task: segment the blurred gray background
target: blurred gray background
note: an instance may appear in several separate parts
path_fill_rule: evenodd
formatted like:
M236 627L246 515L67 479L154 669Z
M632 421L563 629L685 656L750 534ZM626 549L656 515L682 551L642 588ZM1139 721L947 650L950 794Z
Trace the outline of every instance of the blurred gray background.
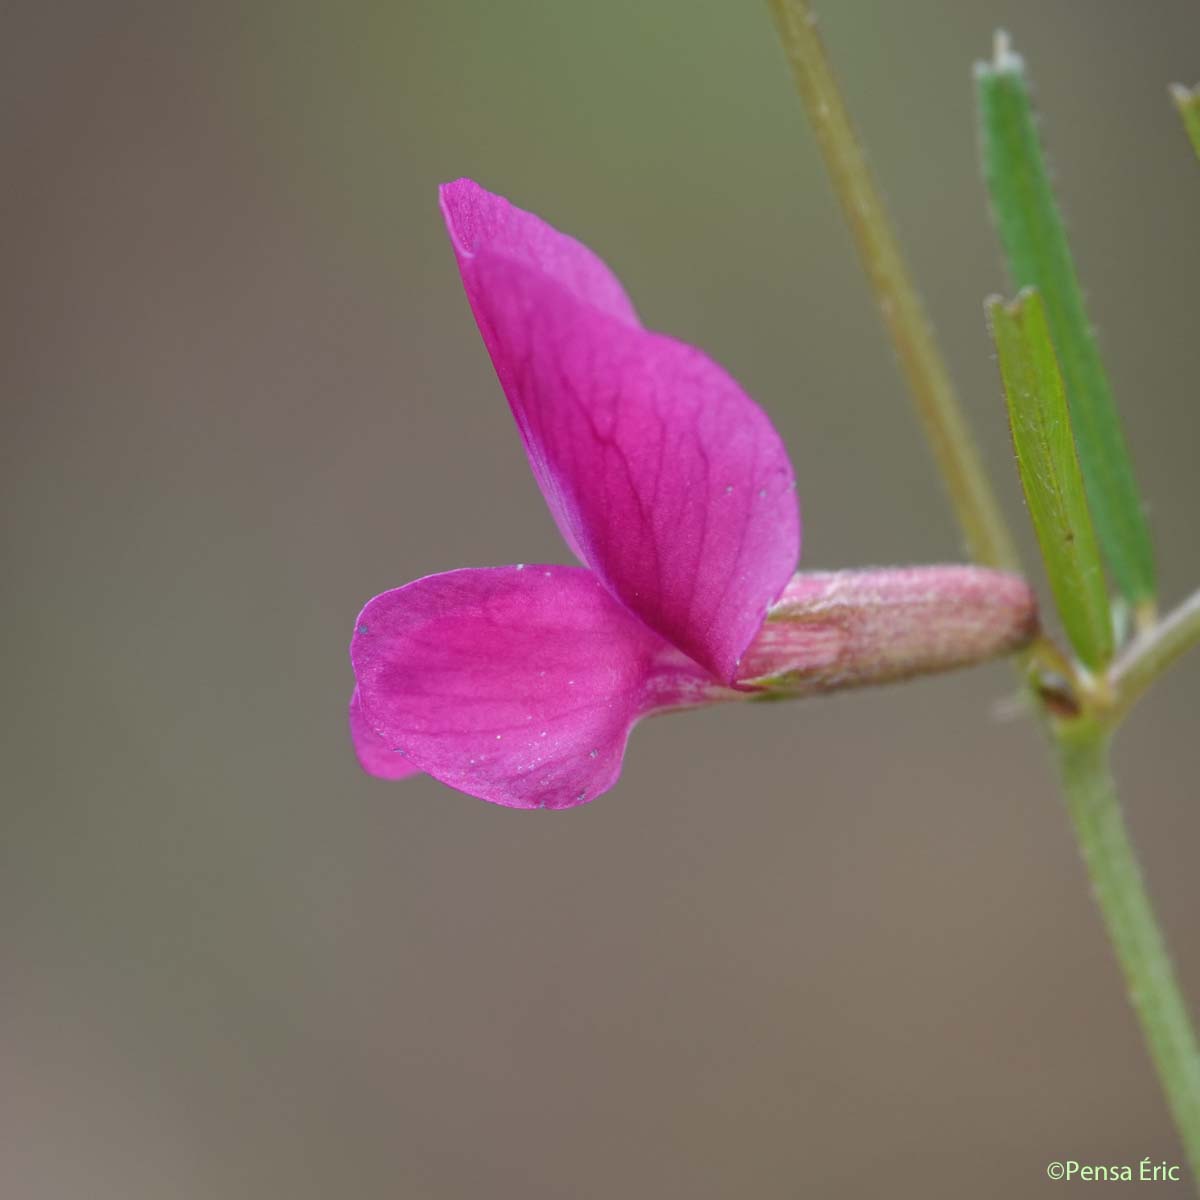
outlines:
M649 324L702 345L737 374L777 421L798 468L810 567L957 560L960 547L762 4L708 0L181 4L75 3L7 5L1 67L6 692L0 1037L0 1193L15 1200L192 1198L997 1196L1042 1195L1047 1161L1180 1161L1032 723L999 717L1015 687L1006 666L828 701L716 710L648 723L635 734L618 790L567 815L508 812L423 780L387 786L359 774L345 735L348 635L359 606L376 591L456 566L565 559L468 312L435 207L436 184L466 173L587 241L614 265ZM1196 298L1200 177L1164 88L1200 77L1200 11L1191 0L826 0L825 33L987 456L1033 564L981 302L1005 283L977 172L970 67L1002 24L1031 61L1063 201L1151 510L1167 602L1200 582ZM1200 995L1196 717L1200 658L1193 657L1138 711L1121 738L1118 764L1137 840L1189 994Z

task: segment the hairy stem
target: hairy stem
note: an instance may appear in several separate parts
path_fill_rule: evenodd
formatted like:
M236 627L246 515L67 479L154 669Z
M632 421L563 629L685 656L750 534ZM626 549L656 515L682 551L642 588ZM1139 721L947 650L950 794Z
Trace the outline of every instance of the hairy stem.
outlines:
M815 16L807 0L770 0L771 8L801 96L803 100L917 408L923 426L973 559L985 565L1011 570L1020 570L1015 548L898 245L815 26Z
M1123 972L1125 982L1196 1181L1200 1179L1200 1054L1187 1010L1125 826L1109 764L1109 733L1094 724L1058 739L1060 773L1076 835L1108 933Z

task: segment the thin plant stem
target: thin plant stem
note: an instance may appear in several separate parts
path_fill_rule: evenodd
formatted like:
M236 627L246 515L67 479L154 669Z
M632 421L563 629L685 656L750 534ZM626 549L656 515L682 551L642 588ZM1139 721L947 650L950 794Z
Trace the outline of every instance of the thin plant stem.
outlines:
M1197 591L1167 616L1136 638L1113 665L1111 675L1118 719L1129 709L1151 684L1193 646L1200 645L1200 591Z
M913 397L922 423L972 557L981 564L1019 571L1017 552L908 271L820 39L811 5L805 0L770 0L771 8L801 95Z
M1061 779L1081 852L1129 993L1190 1164L1194 1180L1200 1181L1200 1052L1185 1003L1147 893L1121 812L1109 761L1109 731L1093 723L1057 738Z
M1109 738L1121 715L1145 687L1200 637L1200 593L1157 626L1148 606L1137 613L1141 635L1114 667L1086 688L1088 705L1069 720L1056 721L1042 681L1042 712L1055 741L1068 809L1107 929L1195 1179L1200 1180L1200 1050L1125 827L1109 765ZM985 565L1018 569L1013 540L998 505L869 170L815 26L815 16L808 0L769 0L800 93L917 406L924 429L972 555ZM1025 656L1026 670L1036 665L1079 683L1073 664L1066 663L1046 639Z

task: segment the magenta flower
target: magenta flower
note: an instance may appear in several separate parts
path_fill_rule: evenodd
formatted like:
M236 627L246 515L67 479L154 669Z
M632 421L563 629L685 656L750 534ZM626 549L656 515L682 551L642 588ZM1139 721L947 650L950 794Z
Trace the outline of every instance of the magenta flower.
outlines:
M632 725L653 713L757 695L776 688L799 692L956 665L1011 648L1030 635L1033 600L1022 580L968 567L799 577L784 596L799 555L800 527L793 473L783 444L766 416L726 372L696 349L643 328L616 278L589 249L466 179L441 188L441 205L469 302L518 425L534 474L561 532L583 567L523 564L433 575L375 597L362 609L350 648L357 683L349 712L354 743L363 768L386 779L422 772L484 800L521 808L563 808L589 801L615 784ZM963 637L932 639L926 630L933 610L962 612ZM776 600L781 621L763 625ZM867 590L847 588L847 579L867 580Z

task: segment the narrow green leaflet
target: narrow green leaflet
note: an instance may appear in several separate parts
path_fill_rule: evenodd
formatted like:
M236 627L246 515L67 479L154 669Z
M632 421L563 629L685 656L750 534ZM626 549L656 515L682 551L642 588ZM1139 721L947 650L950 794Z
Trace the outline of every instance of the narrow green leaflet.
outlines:
M1153 550L1131 463L1111 391L1087 315L1063 223L1051 189L1039 139L1022 60L1009 49L1006 37L998 34L995 61L975 67L981 120L984 168L993 214L1016 288L1037 287L1042 294L1075 425L1079 459L1100 542L1117 585L1136 610L1153 608L1155 581Z
M1038 291L1029 288L1010 306L998 298L988 301L988 314L999 357L1020 475L1050 583L1067 634L1081 661L1091 670L1103 669L1113 654L1112 624L1103 568L1075 446L1067 398L1051 338L1047 310Z
M1171 86L1171 94L1183 120L1185 128L1196 154L1200 157L1200 85L1190 88L1177 84Z

